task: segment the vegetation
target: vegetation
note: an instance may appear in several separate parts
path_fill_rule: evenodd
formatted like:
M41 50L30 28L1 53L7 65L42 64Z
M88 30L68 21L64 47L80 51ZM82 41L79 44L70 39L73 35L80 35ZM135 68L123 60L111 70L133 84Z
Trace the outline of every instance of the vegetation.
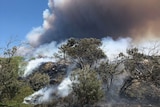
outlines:
M76 103L81 107L87 104L92 104L90 105L94 104L100 100L101 100L104 94L103 93L102 87L102 83L100 79L98 79L97 74L97 72L96 72L92 69L87 66L88 67L86 67L82 69L78 69L74 71L71 77L72 80L74 81L72 85L73 93L71 94L74 94L77 98Z
M37 105L35 106L47 107L59 105L71 107L74 106L79 106L81 107L95 104L102 100L103 97L108 102L108 98L112 98L110 95L117 94L119 100L122 98L126 98L135 99L135 101L142 102L149 104L155 103L159 106L160 94L160 55L156 54L151 55L152 51L157 52L154 48L147 54L140 52L138 48L131 48L126 50L126 54L121 53L117 56L117 60L111 61L107 60L107 57L100 47L102 44L100 40L93 38L75 39L71 38L64 44L59 48L59 52L57 56L63 55L60 58L65 65L65 67L62 65L57 66L60 62L55 63L49 62L39 67L36 72L29 76L25 78L21 78L18 72L20 70L19 66L22 64L26 65L27 62L25 62L23 57L15 56L17 49L16 47L8 48L4 49L0 58L0 106L23 107L31 107L34 105L28 105L22 104L24 97L25 97L42 88L50 84L54 85L58 85L62 81L66 74L67 66L76 64L76 67L71 67L72 72L70 77L73 83L71 87L72 91L73 92L66 97L55 100L49 105ZM113 98L113 100L117 100Z
M25 95L28 95L24 92L23 88L28 89L27 92L29 94L34 91L32 91L29 86L24 86L24 85L23 81L18 80L19 76L18 77L19 64L22 62L23 58L18 56L14 56L16 52L17 48L15 47L12 48L8 48L4 49L4 51L2 55L3 57L0 58L0 89L0 105L3 106L13 106L18 105L22 103L22 99L16 99L19 98L25 97Z
M102 50L101 51L100 47L102 44L100 40L99 39L91 38L86 38L78 40L72 38L68 40L66 44L62 45L60 48L61 52L64 53L64 57L66 60L66 56L70 56L68 57L74 62L76 62L79 67L80 68L84 68L86 64L90 66L90 67L94 65L94 63L98 62L101 59L106 57L106 56Z

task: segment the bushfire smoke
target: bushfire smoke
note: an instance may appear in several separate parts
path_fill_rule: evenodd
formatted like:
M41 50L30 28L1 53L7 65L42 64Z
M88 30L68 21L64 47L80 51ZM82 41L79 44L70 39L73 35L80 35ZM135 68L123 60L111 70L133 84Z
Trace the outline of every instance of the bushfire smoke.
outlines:
M130 37L135 40L139 40L143 38L151 37L151 38L155 37L159 37L160 31L159 33L160 17L160 0L130 0L132 1L124 0L49 0L49 9L46 9L43 13L44 22L42 26L34 29L29 33L27 37L29 41L32 46L36 47L40 45L54 41L60 41L71 37L80 38L88 37L103 38L109 36L115 39L122 37Z
M23 103L27 104L31 104L35 105L40 104L46 104L52 102L53 99L56 99L68 96L72 91L71 86L73 81L70 80L70 74L68 74L62 81L59 85L51 85L47 86L44 88L43 88L24 98L24 102ZM37 59L29 61L28 65L26 65L25 70L23 76L24 77L30 76L30 74L32 74L35 70L37 68L43 63L48 62L55 62L55 60L51 58L37 58ZM68 67L68 70L71 70L74 65L70 65L72 66Z
M53 99L57 99L61 97L65 97L69 95L72 91L71 87L72 83L72 82L69 77L67 77L57 86L52 86L43 88L40 90L36 92L31 95L28 96L24 98L24 102L22 103L29 104L35 104L33 105L42 104L46 104L52 102Z
M36 59L29 61L28 65L25 67L25 71L24 72L23 77L26 77L33 73L35 69L39 67L42 63L49 62L55 62L55 60L51 58L39 58L37 59Z
M27 38L30 44L34 47L33 52L34 50L33 56L37 57L37 55L40 55L49 57L53 55L53 53L58 51L58 47L57 43L61 43L62 41L66 40L71 37L78 38L82 38L91 37L98 38L102 40L102 46L101 48L105 53L110 60L114 59L113 56L115 56L121 52L125 52L127 48L131 45L132 40L141 40L149 38L149 37L154 38L159 38L160 33L158 28L160 27L160 1L158 0L97 0L49 0L49 9L46 9L43 13L44 22L42 26L35 28L30 32L28 33ZM58 96L59 97L64 97L68 95L71 91L69 87L72 83L68 76L58 86L46 88L40 90L29 96L24 99L25 103L36 104L46 103L50 101L54 97ZM34 69L39 67L41 63L50 61L55 62L51 59L44 59L42 58L30 61L26 68L24 73L24 77L25 77L34 72ZM126 75L120 77L116 77L123 80ZM38 102L31 102L36 101ZM123 81L120 82L123 83Z
M24 102L22 103L28 104L32 104L37 105L38 104L47 103L51 102L52 98L51 100L51 94L56 91L52 88L54 87L46 87L44 88L43 88L40 90L27 97L24 98Z

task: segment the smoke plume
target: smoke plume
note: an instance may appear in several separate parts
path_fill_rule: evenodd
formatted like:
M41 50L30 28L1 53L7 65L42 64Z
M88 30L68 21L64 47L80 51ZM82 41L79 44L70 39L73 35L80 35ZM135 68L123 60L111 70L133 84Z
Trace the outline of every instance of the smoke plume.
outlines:
M43 16L44 22L41 26L35 28L27 34L27 38L29 42L33 48L29 49L24 47L22 47L18 50L24 51L22 53L34 51L32 56L37 57L37 55L47 56L48 57L52 56L54 52L57 52L61 42L71 37L78 38L94 37L102 40L102 46L101 48L109 58L111 60L121 52L125 52L127 48L131 45L132 40L137 41L150 38L159 38L160 32L159 33L160 23L160 0L49 0L48 5L50 7L43 12ZM45 103L49 102L52 98L57 97L64 97L68 95L71 91L69 85L73 84L72 83L68 76L62 81L60 85L53 87L47 87L40 90L29 96L24 99L24 103L31 104L38 104ZM33 70L37 68L44 62L50 62L48 61L56 62L52 59L40 58L42 59L36 59L29 62L26 68L23 77L28 76L35 71ZM123 80L126 75L116 78ZM123 81L120 81L121 84L116 84L116 86L122 85ZM147 44L148 44L146 41L143 45ZM155 45L156 47L160 45Z
M70 73L69 72L59 85L50 85L43 88L24 98L24 99L23 103L27 104L31 104L35 105L40 104L47 104L53 101L53 100L57 100L59 98L63 98L67 96L72 92L72 87L71 89L72 83L73 82L75 81L71 81L70 77ZM26 65L25 71L23 75L23 77L26 77L33 73L35 69L39 67L42 63L47 62L56 62L52 59L48 58L40 58L38 59L32 60L27 64L29 65ZM66 72L68 72L73 68L74 64L69 67L68 66L68 71Z
M52 86L43 88L36 92L31 95L28 96L24 98L24 102L22 103L29 104L35 104L33 105L42 104L46 104L52 102L53 99L56 99L65 97L69 95L72 91L71 87L72 83L72 80L71 82L70 77L66 77L58 86Z
M37 59L36 59L29 61L27 67L26 65L25 70L23 76L24 77L26 77L33 73L35 69L39 67L42 63L49 62L55 62L55 60L51 58L39 58Z
M113 40L112 38L108 37L109 38L103 38L102 40L102 44L101 48L106 55L107 55L108 59L112 61L116 59L117 59L118 54L122 52L122 53L126 54L126 49L130 47L132 41L131 38L119 38L121 39Z
M113 38L113 39L117 39L121 37L130 37L136 40L141 40L142 38L155 37L160 37L159 27L160 23L160 0L49 0L49 9L46 9L43 13L44 22L42 26L35 28L29 33L28 33L27 37L29 41L32 46L36 47L40 45L54 41L60 42L61 41L71 37L80 38L88 37L103 38L109 36Z
M51 98L52 93L54 93L55 92L54 87L46 87L44 88L43 88L40 90L36 92L31 95L24 98L24 102L22 103L29 104L34 104L35 105L44 103L42 104L45 104L51 102L52 99Z

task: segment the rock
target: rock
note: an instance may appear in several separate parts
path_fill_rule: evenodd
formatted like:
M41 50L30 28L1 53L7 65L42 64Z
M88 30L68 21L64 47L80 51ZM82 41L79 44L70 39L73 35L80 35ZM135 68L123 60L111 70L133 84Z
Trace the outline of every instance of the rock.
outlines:
M126 89L125 94L126 96L132 99L134 99L141 102L150 103L155 103L160 105L160 89L153 84L154 83L143 81L134 81L131 86L130 86Z
M44 63L39 67L37 71L41 72L42 73L48 74L50 78L50 84L56 84L60 83L66 74L67 72L68 64L62 63L47 62L45 63Z

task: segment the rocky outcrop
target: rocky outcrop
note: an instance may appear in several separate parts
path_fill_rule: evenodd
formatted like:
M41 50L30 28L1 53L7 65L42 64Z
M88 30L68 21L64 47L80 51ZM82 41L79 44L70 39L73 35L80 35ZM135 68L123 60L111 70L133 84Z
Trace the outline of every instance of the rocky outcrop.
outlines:
M132 62L131 63L132 59L129 64L127 61L124 65L125 65L125 69L129 74L129 75L125 80L124 78L124 83L121 88L120 91L120 95L128 99L128 98L135 101L139 103L153 104L160 105L160 70L160 64L158 59L152 57L151 59L150 57L141 61L138 61ZM121 73L120 75L122 75Z
M44 73L49 75L50 79L50 84L53 84L60 83L64 77L64 75L65 77L67 73L67 69L69 65L64 63L63 64L61 63L45 62L47 63L43 63L38 69L39 72Z
M124 93L125 95L125 97L132 99L134 99L139 102L148 103L154 103L160 105L160 88L156 87L153 83L144 81L134 80L130 86L126 89Z

